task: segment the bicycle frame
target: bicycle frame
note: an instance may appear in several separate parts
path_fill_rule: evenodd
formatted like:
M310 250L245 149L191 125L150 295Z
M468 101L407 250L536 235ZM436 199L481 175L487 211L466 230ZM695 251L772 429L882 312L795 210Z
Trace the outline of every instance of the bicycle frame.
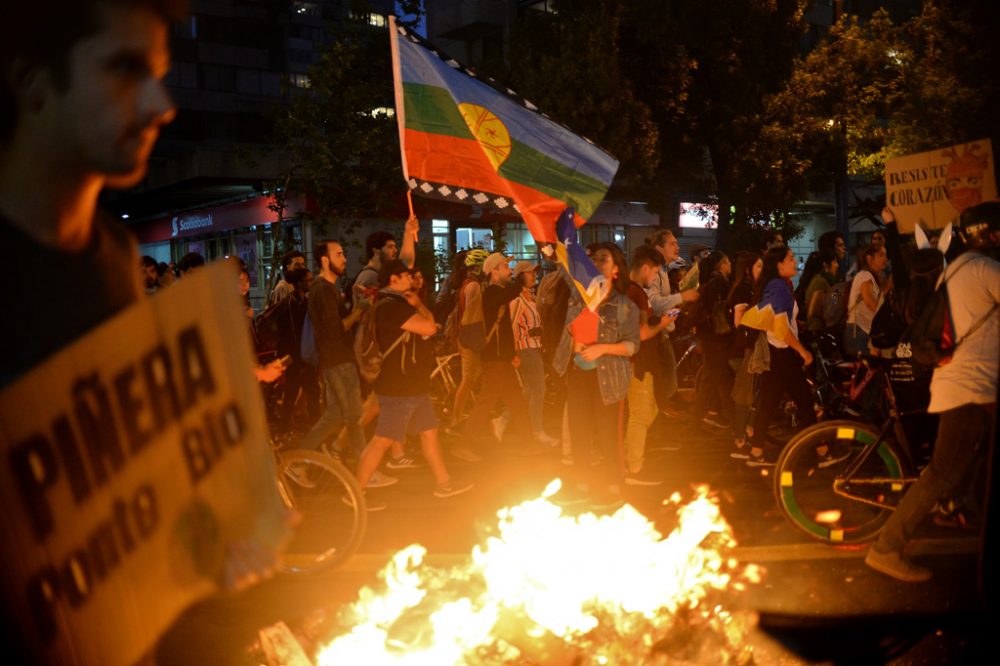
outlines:
M846 498L876 507L894 510L896 506L850 493L846 489L848 485L869 486L888 485L893 492L900 491L918 479L913 473L914 465L909 449L909 442L900 421L900 414L897 409L895 397L889 380L884 369L876 369L877 378L880 382L883 394L889 405L889 416L879 430L876 438L865 446L846 468L844 475L834 480L833 489L836 494ZM855 478L855 475L869 458L883 443L891 447L899 455L905 469L901 470L906 475L902 478ZM891 430L895 435L898 444L894 446L886 438ZM864 367L871 367L866 362Z

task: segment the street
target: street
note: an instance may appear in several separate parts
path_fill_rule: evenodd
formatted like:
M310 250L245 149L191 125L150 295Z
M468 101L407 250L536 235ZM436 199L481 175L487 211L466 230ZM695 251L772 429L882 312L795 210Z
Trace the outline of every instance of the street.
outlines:
M933 615L929 621L906 619L908 630L916 633L917 645L892 663L956 663L974 656L987 638L986 622L977 615L976 556L979 541L976 531L935 527L928 521L918 532L912 553L934 570L936 576L927 584L907 585L873 572L862 563L865 547L831 547L810 539L787 522L775 505L770 475L728 457L732 445L726 432L659 417L651 432L648 447L656 449L656 442L670 441L682 447L676 451L653 450L647 454L647 467L666 481L660 487L625 487L626 500L655 522L662 534L669 533L676 521L673 508L662 504L675 490L688 502L694 484L707 483L719 495L723 515L731 525L738 544L733 553L740 561L764 566L764 581L733 597L737 608L775 614L768 622L781 624L789 615L799 624L826 617L830 622L846 621L851 629L821 630L819 635L857 646L864 645L864 629L882 639L869 616L889 616L887 630L893 630L892 618ZM343 633L348 627L337 627L337 609L357 599L358 589L367 584L379 589L376 575L395 552L413 543L428 548L427 564L445 567L465 561L472 549L496 523L496 510L539 496L547 483L565 471L556 451L544 457L525 458L506 448L517 444L508 438L504 447L492 452L483 463L469 464L448 460L453 473L473 479L477 486L467 494L443 500L432 497L433 482L426 468L391 472L401 478L399 484L370 492L388 504L388 510L370 514L367 534L359 553L338 570L307 576L280 575L245 592L211 600L190 609L161 641L157 655L160 663L254 663L247 653L262 627L283 620L295 633L316 636ZM756 663L801 663L758 630L751 634Z

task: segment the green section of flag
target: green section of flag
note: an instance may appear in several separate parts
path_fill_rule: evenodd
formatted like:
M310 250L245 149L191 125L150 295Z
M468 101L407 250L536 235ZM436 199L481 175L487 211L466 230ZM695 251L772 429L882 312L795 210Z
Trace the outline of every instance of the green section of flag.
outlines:
M434 134L438 134L460 138L474 140L473 136L449 92L445 89L439 87L403 82L404 96L405 125L407 129Z
M589 219L603 199L608 188L602 183L588 176L579 173L524 143L513 140L510 156L499 168L499 174L505 178L540 191L575 208L577 213L585 219Z
M519 141L513 139L511 153L499 169L499 174L505 178L543 193L576 208L578 214L586 220L590 217L603 199L608 187L598 180L575 171L570 167ZM407 129L476 141L449 92L439 87L403 82L404 96L405 124Z

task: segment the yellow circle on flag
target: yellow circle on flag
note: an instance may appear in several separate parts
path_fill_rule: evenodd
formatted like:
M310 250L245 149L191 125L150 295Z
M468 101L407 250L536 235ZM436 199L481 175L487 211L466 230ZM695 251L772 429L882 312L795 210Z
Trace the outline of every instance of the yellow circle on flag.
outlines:
M500 119L488 109L479 105L467 103L460 103L458 108L471 132L478 141L491 165L497 170L509 156L512 148L512 144L508 130Z

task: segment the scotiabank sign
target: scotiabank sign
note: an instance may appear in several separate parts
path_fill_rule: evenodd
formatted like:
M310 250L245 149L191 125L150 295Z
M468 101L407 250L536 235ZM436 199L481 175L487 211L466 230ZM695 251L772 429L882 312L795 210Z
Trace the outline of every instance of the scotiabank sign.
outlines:
M208 235L249 226L270 224L277 220L277 214L268 207L274 203L273 196L259 197L236 203L193 211L134 225L132 229L140 243L153 243L172 239ZM286 202L285 218L292 218L299 210L305 210L306 202L304 197L290 197Z

